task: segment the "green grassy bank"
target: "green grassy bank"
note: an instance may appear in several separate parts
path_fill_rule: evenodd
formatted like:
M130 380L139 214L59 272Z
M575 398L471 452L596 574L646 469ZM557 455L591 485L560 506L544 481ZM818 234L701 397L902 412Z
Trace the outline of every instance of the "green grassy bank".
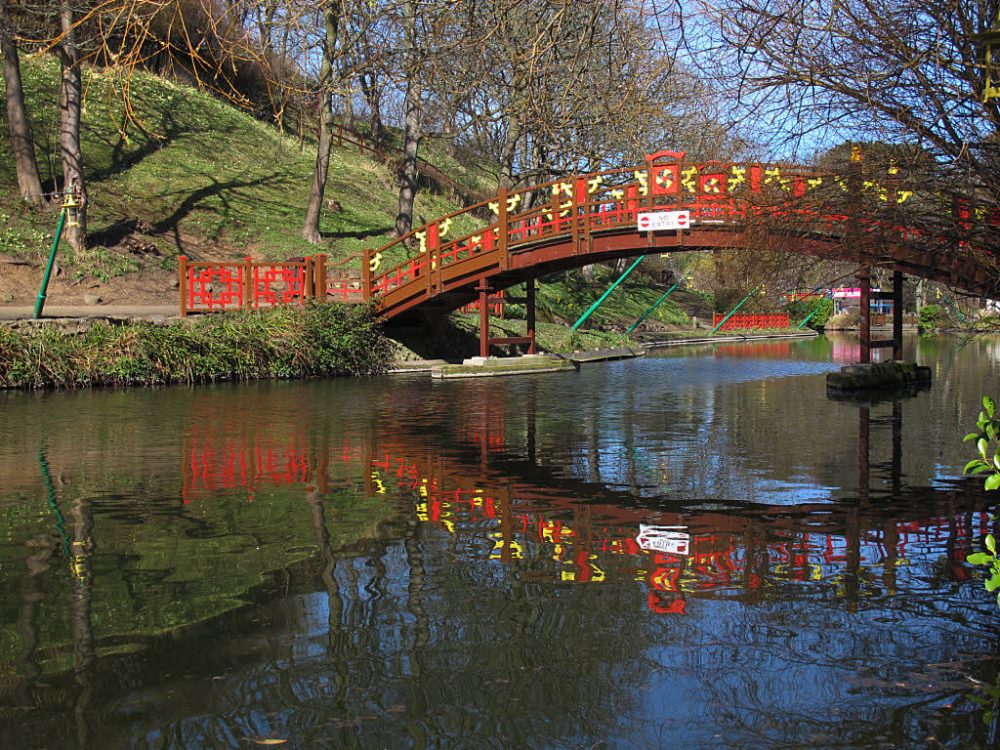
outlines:
M32 389L194 383L377 374L385 371L394 347L366 308L335 305L319 305L306 308L280 308L264 312L228 314L163 325L141 322L116 325L100 323L81 334L67 333L51 327L24 329L0 328L0 388Z

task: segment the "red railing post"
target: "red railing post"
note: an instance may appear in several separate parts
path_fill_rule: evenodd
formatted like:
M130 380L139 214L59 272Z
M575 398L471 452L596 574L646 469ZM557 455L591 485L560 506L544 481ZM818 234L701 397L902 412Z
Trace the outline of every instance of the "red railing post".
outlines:
M246 309L251 309L254 305L256 293L256 286L253 279L253 262L251 256L245 256L241 274L242 274L241 285L242 306Z
M366 302L370 300L372 295L372 281L371 258L371 249L365 248L362 254L362 267L361 271L362 287L362 293L363 301Z
M188 312L187 307L187 259L185 255L178 256L179 291L180 317L186 317Z
M313 285L314 281L313 266L313 256L305 256L303 260L303 285L300 297L300 305L305 306L307 299L313 296Z
M314 298L321 303L327 301L327 256L324 254L314 256L315 273L314 276Z

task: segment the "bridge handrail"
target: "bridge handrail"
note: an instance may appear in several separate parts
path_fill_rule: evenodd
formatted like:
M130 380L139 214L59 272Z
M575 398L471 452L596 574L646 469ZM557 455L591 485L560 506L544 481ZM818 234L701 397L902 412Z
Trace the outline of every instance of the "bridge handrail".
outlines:
M485 256L492 257L495 268L502 272L520 250L575 235L574 243L607 231L620 232L627 224L634 230L639 211L690 210L693 222L745 227L752 218L783 218L792 231L797 227L807 236L831 239L853 230L866 234L881 231L905 241L921 234L916 228L876 216L850 219L859 212L849 207L864 198L889 206L903 202L915 193L893 172L866 177L859 166L841 173L816 166L771 162L665 159L661 153L642 164L556 177L547 181L510 190L501 189L492 200L484 200L435 219L376 249L363 251L364 297L378 296L426 277L427 296L432 296L449 284L487 267ZM448 236L453 223L467 216L474 219L475 228L456 236ZM453 267L478 258L464 273ZM964 219L954 219L959 227L971 215L967 207ZM402 249L406 256L397 261L394 256ZM451 267L445 276L441 269Z
M747 169L759 168L765 176L770 170L779 170L785 179L800 177L833 176L832 173L822 171L815 167L805 167L777 162L727 162L709 160L705 161L679 161L667 163L647 163L592 172L584 174L570 174L540 183L511 190L501 190L491 199L483 200L435 219L411 230L405 234L371 251L371 255L379 254L385 255L400 246L409 247L421 235L429 232L431 228L453 220L461 216L473 214L500 202L502 195L517 206L528 195L539 192L551 191L553 187L566 185L575 186L580 180L589 181L600 178L604 179L618 175L633 175L655 168L676 167L678 172L693 167L702 175L707 168L714 171L706 176L716 176L714 170L725 170L736 167ZM616 185L617 188L641 184L639 179L634 178ZM677 189L677 195L696 197L697 193L687 189L683 191ZM522 218L521 212L508 215L510 219ZM648 173L645 179L649 184ZM653 191L648 191L646 198Z
M675 161L667 163L648 163L582 174L571 174L514 190L499 190L495 200L483 201L452 212L419 227L373 251L366 251L364 272L369 276L365 294L387 290L391 277L400 283L407 277L414 277L429 262L433 271L438 262L433 256L428 262L418 260L429 250L438 257L451 256L455 261L454 248L488 233L498 232L500 242L508 251L515 245L530 243L531 220L538 219L539 238L549 224L555 224L558 230L576 228L581 217L588 217L601 213L599 209L614 200L620 207L613 213L630 215L643 207L663 206L664 199L673 199L669 205L680 207L706 199L691 182L660 193L649 189L651 170L673 169L674 177L693 175L711 178L735 176L734 169L740 169L743 176L737 187L744 182L747 170L755 170L767 180L773 178L789 181L822 173L814 167L803 168L792 165L751 162L741 163L712 161L698 162ZM441 236L433 236L434 247L427 247L427 238L435 228L447 227L458 217L481 212L485 207L498 215L498 219L460 237L441 242ZM407 257L374 276L382 256L397 248L410 248L415 241L419 242L419 255ZM539 194L552 194L552 199L515 213L504 211L526 202L525 197ZM732 189L726 189L715 201L717 206L732 205ZM588 186L584 199L580 201L580 187L583 183ZM512 231L521 235L511 243ZM508 228L506 232L498 231L503 222ZM625 196L631 205L622 209ZM374 265L369 261L373 257L380 259ZM622 176L629 178L621 182L614 180ZM558 209L560 219L553 218Z

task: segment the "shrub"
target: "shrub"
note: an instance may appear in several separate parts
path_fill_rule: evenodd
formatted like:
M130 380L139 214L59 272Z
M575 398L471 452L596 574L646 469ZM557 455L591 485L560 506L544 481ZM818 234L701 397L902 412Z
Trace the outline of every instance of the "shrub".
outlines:
M824 328L833 313L834 304L832 299L825 297L818 300L814 299L793 301L785 307L794 326L815 311L807 324L809 328L818 330Z
M49 327L21 330L0 327L0 387L25 388L157 384L375 374L386 371L392 348L368 308L329 304L255 312L235 312L161 326L145 322L115 325L100 322L82 334L69 334Z
M983 411L979 412L976 431L965 436L964 441L975 441L978 457L968 462L963 472L967 474L986 474L984 488L989 491L1000 489L1000 420L996 415L996 404L992 398L984 396L982 400ZM997 544L993 534L987 534L984 540L986 551L970 554L966 560L971 564L987 567L987 577L984 583L986 590L991 593L1000 589L1000 559L997 555ZM997 603L1000 608L1000 592L997 592Z
M825 325L825 328L834 330L856 328L860 327L860 313L855 310L841 312L829 318Z
M919 331L934 330L942 327L948 323L949 319L947 312L940 305L934 304L923 306L918 312L917 321Z

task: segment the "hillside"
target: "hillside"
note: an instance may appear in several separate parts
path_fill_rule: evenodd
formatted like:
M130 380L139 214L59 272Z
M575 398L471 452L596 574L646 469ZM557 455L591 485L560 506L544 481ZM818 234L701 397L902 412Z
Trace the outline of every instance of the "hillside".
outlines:
M51 303L81 304L85 294L98 295L105 303L169 304L175 300L176 258L182 253L193 259L263 258L282 259L321 251L339 259L388 241L397 208L397 189L390 158L382 160L347 143L334 148L321 227L325 244L318 248L299 239L316 152L313 138L287 134L187 85L138 72L129 86L132 121L128 123L120 79L112 71L86 70L83 144L89 179L91 247L76 256L64 242L59 252L60 271L48 292ZM33 214L19 201L6 121L0 114L0 304L31 304L37 291L41 265L48 254L58 212ZM48 56L22 61L22 71L43 182L51 187L58 164L58 63ZM557 321L573 321L601 290L581 283L577 273L543 283L539 298L540 316ZM658 269L649 278L636 273L594 318L596 325L618 325L634 319L659 295ZM432 139L425 139L420 155L469 193L489 193L496 180L472 159L458 160ZM450 189L423 189L418 195L414 219L419 223L460 208L459 198ZM670 301L656 317L663 322L683 322L687 316ZM596 278L607 284L612 272L599 270Z
M193 258L257 257L279 259L317 251L299 238L315 156L314 143L288 135L190 87L140 72L132 83L130 104L141 127L125 123L125 105L113 73L87 70L83 141L89 177L92 248L77 258L63 245L60 260L73 281L94 281L114 287L113 279L138 269L172 271L181 252ZM387 241L396 211L395 179L388 167L346 144L333 152L327 194L329 208L322 217L323 249L336 259ZM47 254L58 215L33 216L19 205L6 121L0 118L0 254L10 260L37 262ZM51 186L53 170L58 170L58 64L49 57L23 61L22 68L43 181ZM423 191L417 197L416 216L430 218L460 207L448 196ZM468 173L439 149L427 157L458 178ZM0 288L0 295L25 296L9 283ZM57 282L67 283L65 272ZM474 187L482 189L482 176Z

